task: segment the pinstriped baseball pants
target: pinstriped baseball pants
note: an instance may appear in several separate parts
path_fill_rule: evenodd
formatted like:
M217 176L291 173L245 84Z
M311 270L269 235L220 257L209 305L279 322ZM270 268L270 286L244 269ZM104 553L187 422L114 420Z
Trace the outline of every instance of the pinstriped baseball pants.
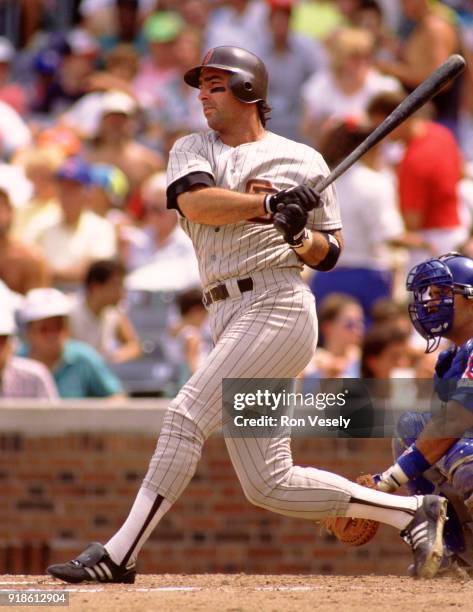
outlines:
M227 378L294 378L306 366L314 352L317 340L317 322L313 294L300 278L298 270L260 273L254 290L210 305L210 323L216 345L205 362L186 384L171 403L165 416L155 452L142 485L159 494L172 503L176 501L194 475L205 439L222 425L222 379ZM345 514L350 497L345 478L314 468L293 466L289 437L261 438L244 437L225 437L227 449L246 497L254 504L285 515L316 520L325 516Z

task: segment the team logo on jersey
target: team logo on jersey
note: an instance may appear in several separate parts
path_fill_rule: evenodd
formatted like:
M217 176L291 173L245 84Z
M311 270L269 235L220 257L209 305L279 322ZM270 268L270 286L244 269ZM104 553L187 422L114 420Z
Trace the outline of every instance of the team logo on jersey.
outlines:
M249 179L246 184L246 193L257 194L270 194L277 193L277 189L275 189L270 181L263 179ZM267 215L261 217L257 217L249 219L248 221L255 223L272 224L272 220L271 215L267 214Z
M202 61L202 65L206 65L209 64L212 58L214 53L214 49L212 49L207 52Z
M473 353L471 353L469 357L466 369L462 377L462 378L466 378L472 380L473 380Z

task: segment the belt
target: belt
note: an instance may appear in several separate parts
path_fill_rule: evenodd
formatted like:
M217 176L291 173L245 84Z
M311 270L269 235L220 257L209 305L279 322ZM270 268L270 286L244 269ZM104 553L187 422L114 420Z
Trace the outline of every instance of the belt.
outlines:
M221 284L211 288L211 289L203 294L203 302L205 306L209 306L212 303L223 300L229 297L230 295L226 285L225 284ZM237 285L241 293L251 291L253 288L253 281L250 277L242 279L237 280Z

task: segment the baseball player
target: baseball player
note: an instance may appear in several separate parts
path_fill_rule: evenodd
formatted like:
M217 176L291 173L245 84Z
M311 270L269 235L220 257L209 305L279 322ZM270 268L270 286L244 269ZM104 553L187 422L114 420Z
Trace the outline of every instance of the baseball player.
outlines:
M447 567L454 558L473 567L473 441L471 432L463 433L473 425L473 259L456 253L450 253L415 266L408 275L407 288L415 295L409 311L415 328L427 339L427 352L434 350L442 336L454 342L451 347L440 353L435 368L435 392L444 404L444 410L434 416L427 413L407 412L400 419L397 426L399 438L394 441L394 450L397 460L393 467L374 477L379 489L392 492L404 483L411 494L429 494L437 490L450 500L449 519L445 531L446 550L442 565Z
M326 272L335 266L342 244L339 209L334 191L329 188L321 197L306 184L329 171L320 154L308 147L266 131L268 76L263 62L250 52L236 47L218 47L209 51L201 64L184 75L187 84L200 90L200 100L210 130L178 139L171 152L168 168L168 207L178 210L182 226L194 242L215 346L209 356L171 402L149 468L126 521L105 546L94 542L73 561L48 567L48 573L68 582L134 582L137 554L158 523L183 492L195 472L205 439L222 425L222 380L226 378L293 378L307 365L318 341L314 297L299 275L304 264ZM335 474L318 469L293 465L289 437L247 437L226 437L227 449L245 494L251 503L287 516L316 520L329 516L349 516L373 519L394 526L411 545L417 576L432 577L437 572L443 552L442 536L447 501L435 495L401 497L363 487Z
M392 440L396 463L387 470L373 476L362 476L360 480L381 490L393 492L404 483L411 494L429 494L437 492L449 500L448 521L444 534L445 546L441 569L448 569L454 561L473 568L473 441L471 431L465 431L473 426L473 297L473 259L456 253L451 253L427 261L413 268L408 276L407 287L415 296L409 310L414 327L427 339L427 352L434 350L442 337L452 340L454 344L439 355L435 368L435 391L442 404L440 413L404 412L397 425L398 438ZM347 519L327 519L324 524L343 542L354 545L362 545L373 537L378 527L371 521L351 521Z

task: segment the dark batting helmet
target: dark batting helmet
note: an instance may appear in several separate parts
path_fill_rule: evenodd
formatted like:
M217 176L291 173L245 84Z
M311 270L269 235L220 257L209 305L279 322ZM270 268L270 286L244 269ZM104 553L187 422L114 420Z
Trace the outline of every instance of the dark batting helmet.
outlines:
M242 48L231 46L222 46L214 48L207 52L201 64L187 71L184 76L185 83L198 89L200 76L202 68L214 68L224 70L232 74L229 85L234 96L239 100L246 103L254 103L260 101L266 101L268 90L268 74L264 64L256 55Z

